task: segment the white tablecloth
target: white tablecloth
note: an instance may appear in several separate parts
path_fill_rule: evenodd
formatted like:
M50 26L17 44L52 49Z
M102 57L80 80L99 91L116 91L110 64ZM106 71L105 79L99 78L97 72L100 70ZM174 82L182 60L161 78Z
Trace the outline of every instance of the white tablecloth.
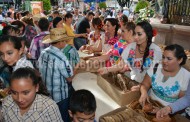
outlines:
M100 116L113 110L120 107L116 102L112 100L113 99L109 97L97 84L97 75L93 73L87 72L83 73L80 73L75 76L73 80L73 86L75 90L84 89L86 89L92 92L94 95L96 99L97 106L96 113L96 117L95 117L98 122Z

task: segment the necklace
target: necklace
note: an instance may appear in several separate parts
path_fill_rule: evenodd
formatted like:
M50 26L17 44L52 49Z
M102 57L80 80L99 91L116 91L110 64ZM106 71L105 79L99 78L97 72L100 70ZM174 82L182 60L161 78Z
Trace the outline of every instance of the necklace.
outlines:
M145 50L144 51L140 50L140 46L138 45L137 44L138 48L138 52L141 54L144 54Z

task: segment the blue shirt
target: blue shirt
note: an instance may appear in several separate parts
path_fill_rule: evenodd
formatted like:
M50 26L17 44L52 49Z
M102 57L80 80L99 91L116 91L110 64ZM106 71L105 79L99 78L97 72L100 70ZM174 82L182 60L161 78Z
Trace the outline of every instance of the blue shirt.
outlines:
M53 46L49 46L49 47L42 51L38 61L39 61L39 70L41 74L43 80L54 101L59 102L64 99L68 98L68 84L66 78L72 77L73 73L72 67L69 63L69 62L66 57L61 51L61 50Z
M172 113L174 113L183 109L189 106L190 106L190 82L187 89L187 90L185 94L185 96L183 96L183 97L179 99L175 102L169 105L172 109Z

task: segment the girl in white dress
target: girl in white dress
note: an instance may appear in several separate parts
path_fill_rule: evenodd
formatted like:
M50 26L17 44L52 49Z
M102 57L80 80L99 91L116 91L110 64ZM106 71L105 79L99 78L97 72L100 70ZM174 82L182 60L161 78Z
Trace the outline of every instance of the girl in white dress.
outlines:
M92 25L94 29L94 31L91 31L88 36L88 41L89 39L88 45L83 46L79 49L82 50L89 50L91 52L101 52L102 50L102 41L105 40L105 34L102 30L103 25L101 19L99 18L93 18L92 23Z

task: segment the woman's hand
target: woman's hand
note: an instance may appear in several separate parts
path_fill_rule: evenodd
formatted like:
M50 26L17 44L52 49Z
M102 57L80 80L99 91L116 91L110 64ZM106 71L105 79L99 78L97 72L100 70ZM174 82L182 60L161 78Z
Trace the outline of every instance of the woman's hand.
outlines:
M142 105L140 106L144 106L146 102L146 101L150 103L148 94L145 90L145 92L141 92L141 97L140 95L139 103Z
M101 75L108 74L109 73L107 67L104 67L97 70L97 72Z
M158 112L157 110L156 117L156 118L160 118L165 116L172 112L172 110L170 106L165 106L167 107L161 108Z
M131 91L140 91L140 85L135 85L137 86L132 86L131 89Z
M91 46L90 45L86 45L86 50L90 50Z
M122 73L128 71L132 70L131 69L129 65L125 64L123 68L121 68L123 69L119 71L122 72Z
M152 109L151 113L155 114L161 109L159 107L153 106L153 111Z
M85 38L89 37L88 36L88 34L87 33L83 33L81 36Z
M79 50L81 51L86 49L86 45L82 45L84 46L81 46Z

